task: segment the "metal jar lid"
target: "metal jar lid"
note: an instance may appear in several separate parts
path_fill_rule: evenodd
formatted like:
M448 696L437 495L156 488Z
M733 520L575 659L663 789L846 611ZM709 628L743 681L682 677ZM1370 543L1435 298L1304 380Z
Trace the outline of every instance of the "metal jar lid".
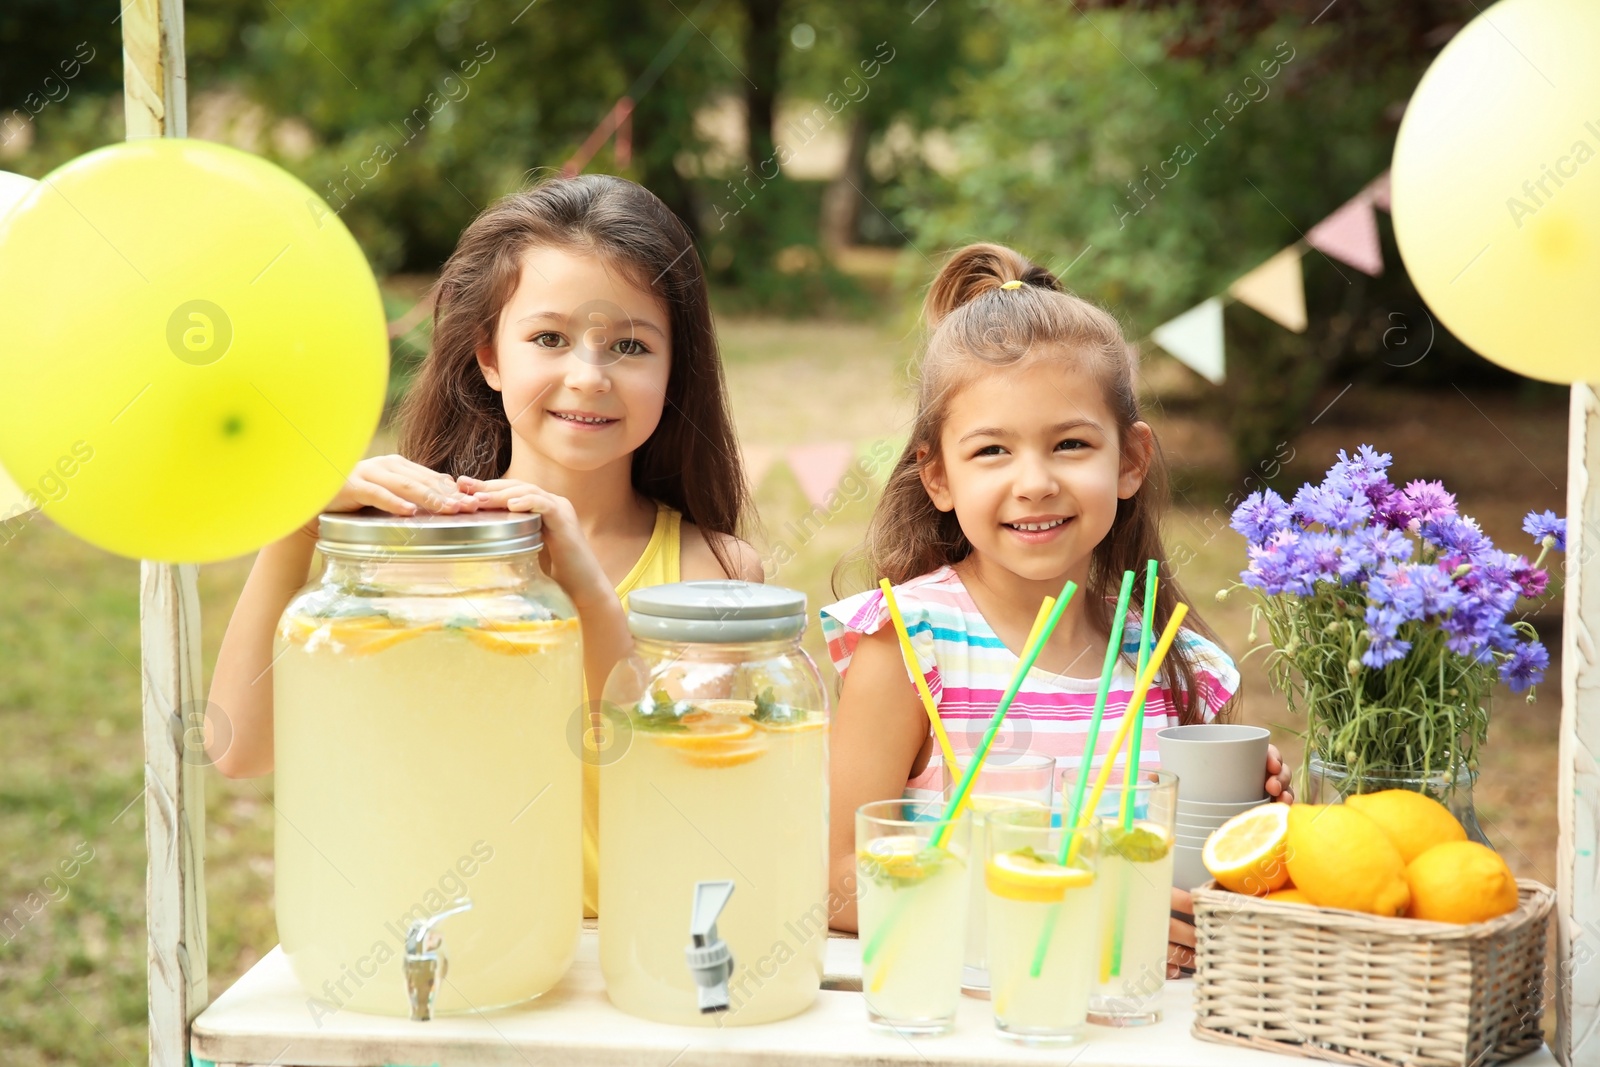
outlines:
M806 627L806 599L803 593L781 587L733 580L683 582L641 588L630 593L628 622L631 633L640 638L689 643L744 643L798 638Z
M542 547L542 519L536 514L493 511L451 515L431 514L396 516L370 507L353 513L323 513L319 518L319 551L341 557L402 559L407 560L492 558L533 551Z

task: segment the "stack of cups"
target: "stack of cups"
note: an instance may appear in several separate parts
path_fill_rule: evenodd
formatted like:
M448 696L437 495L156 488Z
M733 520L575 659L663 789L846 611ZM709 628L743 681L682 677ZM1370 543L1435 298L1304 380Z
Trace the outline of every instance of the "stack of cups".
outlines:
M1157 734L1161 768L1177 774L1178 789L1173 876L1174 887L1187 891L1208 882L1211 877L1201 859L1207 837L1234 816L1270 800L1265 791L1266 761L1269 731L1260 727L1231 724L1209 723L1166 728Z

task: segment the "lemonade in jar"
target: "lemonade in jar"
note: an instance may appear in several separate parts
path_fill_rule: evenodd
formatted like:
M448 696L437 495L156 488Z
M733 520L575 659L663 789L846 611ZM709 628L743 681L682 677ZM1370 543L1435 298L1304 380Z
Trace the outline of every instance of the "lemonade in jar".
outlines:
M628 599L634 653L616 667L606 687L592 750L600 763L600 958L609 998L621 1009L644 1018L686 1025L746 1025L786 1018L808 1008L819 990L830 914L827 897L827 702L816 667L798 644L806 622L804 594L776 587L736 581L703 581L639 588Z
M569 726L581 712L581 654L578 624L571 602L540 570L541 525L537 515L497 513L403 517L363 512L321 516L318 544L326 569L292 600L279 623L274 650L276 912L281 945L317 1016L345 1010L418 1017L510 1005L542 994L562 977L574 956L581 923L580 757L568 740Z

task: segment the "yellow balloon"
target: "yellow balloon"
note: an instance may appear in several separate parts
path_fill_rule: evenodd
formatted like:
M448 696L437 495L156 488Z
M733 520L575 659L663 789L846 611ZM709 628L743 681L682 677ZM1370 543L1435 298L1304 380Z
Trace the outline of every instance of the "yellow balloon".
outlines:
M0 523L8 522L36 508L33 499L20 488L4 469L0 466ZM0 220L37 184L34 179L8 172L0 171ZM0 531L0 540L4 540L4 534Z
M47 175L0 224L0 287L9 308L0 346L0 464L43 500L44 514L83 539L120 555L164 561L204 562L244 554L295 529L333 496L372 438L385 394L389 352L384 314L375 280L358 244L321 198L286 172L256 157L215 143L153 138L92 151Z
M1594 309L1600 296L1600 61L1600 4L1592 0L1503 0L1482 12L1450 41L1422 78L1408 105L1398 136L1391 170L1392 212L1400 252L1416 288L1448 329L1485 357L1525 376L1558 382L1600 379L1600 344L1594 326Z

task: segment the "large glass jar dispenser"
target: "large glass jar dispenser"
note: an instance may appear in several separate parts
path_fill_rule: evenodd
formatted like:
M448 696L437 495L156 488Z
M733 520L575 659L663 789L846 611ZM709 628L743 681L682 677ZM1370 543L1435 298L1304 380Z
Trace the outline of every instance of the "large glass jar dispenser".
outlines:
M315 1011L351 1010L415 1017L508 1005L539 995L559 981L574 957L581 924L580 756L567 739L583 711L580 635L572 603L540 569L541 526L538 516L499 512L406 518L364 512L322 515L318 544L326 566L292 601L279 623L274 651L276 915L282 946Z

